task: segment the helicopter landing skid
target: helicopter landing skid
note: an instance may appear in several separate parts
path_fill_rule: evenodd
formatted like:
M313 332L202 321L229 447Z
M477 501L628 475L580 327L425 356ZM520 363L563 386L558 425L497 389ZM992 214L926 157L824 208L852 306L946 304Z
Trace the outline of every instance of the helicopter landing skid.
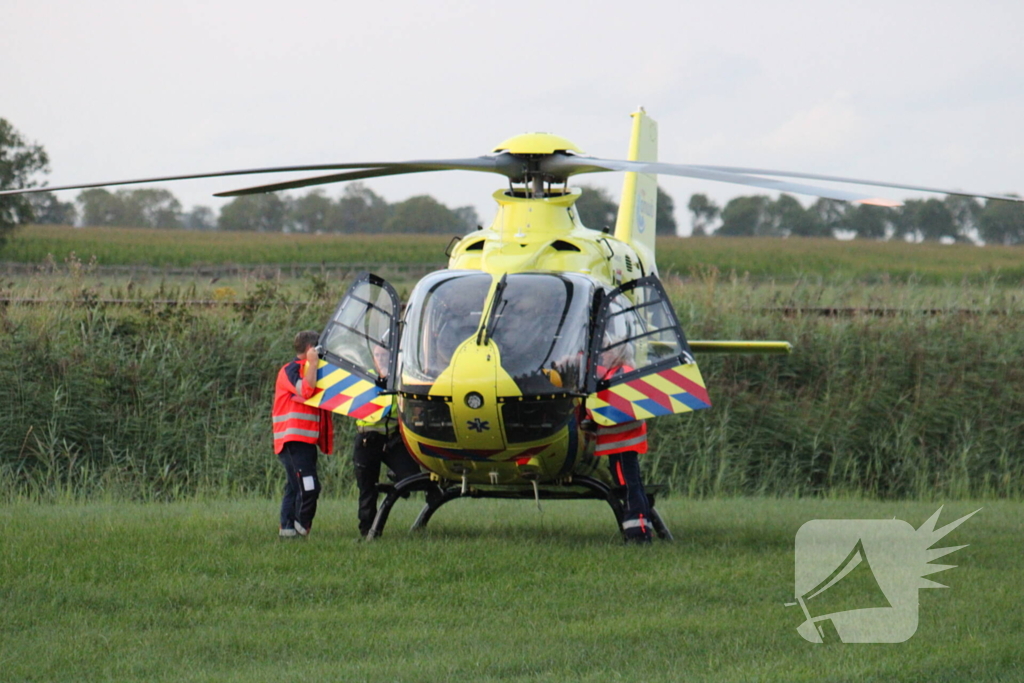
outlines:
M407 498L414 491L427 491L427 501L411 527L411 532L425 528L435 512L446 503L459 498L481 498L567 500L590 499L604 500L612 510L620 532L623 519L623 503L626 493L625 487L609 485L597 479L586 476L574 476L562 484L545 484L537 487L529 486L488 486L472 485L466 488L457 482L439 482L432 480L430 473L419 473L392 484L378 484L378 490L386 495L366 536L366 540L372 540L382 534L393 506L401 498ZM673 541L673 536L654 507L656 494L665 490L667 486L654 484L645 486L649 501L652 527L659 538L666 541Z

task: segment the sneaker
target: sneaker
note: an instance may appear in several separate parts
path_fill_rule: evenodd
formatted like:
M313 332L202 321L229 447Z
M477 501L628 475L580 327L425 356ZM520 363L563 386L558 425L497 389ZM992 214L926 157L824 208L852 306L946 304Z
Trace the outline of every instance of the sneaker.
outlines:
M309 535L309 529L303 527L297 520L294 524L294 531L300 536L305 537Z
M290 538L297 537L298 533L295 528L279 528L279 537L284 538Z

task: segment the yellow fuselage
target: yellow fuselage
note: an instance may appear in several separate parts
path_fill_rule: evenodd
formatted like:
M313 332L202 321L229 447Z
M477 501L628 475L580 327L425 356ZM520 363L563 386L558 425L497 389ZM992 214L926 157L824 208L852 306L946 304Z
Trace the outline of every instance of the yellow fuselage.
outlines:
M580 274L593 282L593 287L612 287L650 272L633 248L608 234L583 227L573 206L581 191L573 188L560 195L532 198L501 191L493 194L500 208L490 228L465 236L451 252L449 271L481 271L492 276L477 325L459 344L445 369L428 388L432 421L450 410L451 430L443 440L424 435L425 425L411 405L428 397L403 390L399 400L403 434L410 451L425 467L443 477L480 483L521 484L533 479L543 482L565 478L574 473L594 474L599 464L593 457L592 433L582 428L584 417L580 395L568 396L553 385L551 392L526 395L502 363L502 351L493 339L482 342L481 335L495 304L494 293L503 275L525 273ZM545 406L551 406L551 418L565 423L539 439L523 441L515 426L522 422L545 420ZM480 407L471 407L465 397L474 393L482 399ZM541 309L547 302L533 302Z

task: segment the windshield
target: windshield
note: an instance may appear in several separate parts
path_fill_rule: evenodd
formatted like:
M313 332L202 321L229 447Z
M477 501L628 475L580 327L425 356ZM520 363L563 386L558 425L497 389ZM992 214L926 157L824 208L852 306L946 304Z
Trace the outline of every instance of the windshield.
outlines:
M594 290L594 283L584 276L568 274L525 273L510 275L500 300L496 301L491 336L499 347L502 367L514 379L524 396L551 393L555 391L581 391L583 386L583 374L587 348L590 307Z
M491 275L479 272L440 271L429 275L418 283L410 297L405 331L401 345L403 391L422 391L405 385L431 385L449 365L452 355L459 345L477 332L487 293L491 284Z

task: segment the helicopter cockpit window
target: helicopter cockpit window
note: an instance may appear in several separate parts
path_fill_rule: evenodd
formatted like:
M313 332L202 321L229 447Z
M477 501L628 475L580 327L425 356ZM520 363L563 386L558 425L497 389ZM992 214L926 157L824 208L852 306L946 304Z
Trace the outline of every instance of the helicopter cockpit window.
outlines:
M594 288L593 282L584 277L565 274L522 273L507 276L507 285L495 305L494 321L491 330L491 338L498 344L503 369L514 379L524 396L579 391L583 389L590 309Z
M406 328L401 346L403 367L402 374L404 391L420 392L423 385L431 385L450 364L452 356L459 345L477 333L491 279L489 274L474 272L442 271L428 276L418 283L411 295L407 308Z
M321 343L328 360L332 357L346 361L374 376L382 377L386 375L389 356L389 332L392 320L396 315L394 299L387 289L373 282L365 280L355 284L343 301L328 324Z

